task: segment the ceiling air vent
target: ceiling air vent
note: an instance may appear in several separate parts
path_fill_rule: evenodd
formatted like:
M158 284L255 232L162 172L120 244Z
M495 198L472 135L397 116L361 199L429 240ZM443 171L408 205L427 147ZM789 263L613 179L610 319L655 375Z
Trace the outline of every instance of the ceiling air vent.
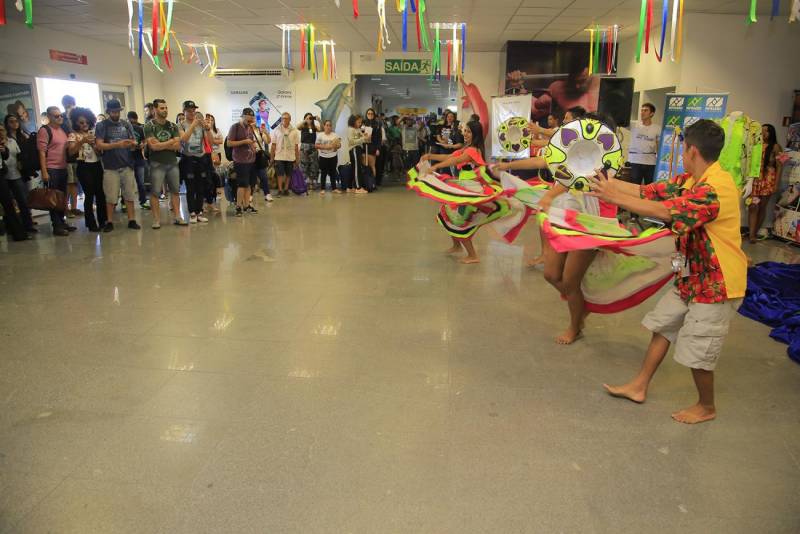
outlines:
M290 73L281 68L251 69L243 69L239 68L235 69L223 68L219 68L215 70L214 76L219 77L280 77L286 75L287 77Z

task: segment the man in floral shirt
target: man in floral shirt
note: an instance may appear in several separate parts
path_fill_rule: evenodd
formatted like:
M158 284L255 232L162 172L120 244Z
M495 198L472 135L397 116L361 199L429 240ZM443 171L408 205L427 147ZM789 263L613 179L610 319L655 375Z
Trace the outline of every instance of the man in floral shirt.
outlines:
M643 326L654 332L640 372L632 381L621 386L604 386L610 394L640 403L645 401L650 381L671 345L675 344L674 360L690 368L700 397L697 404L672 414L676 421L692 424L714 419L716 415L714 400L714 370L730 320L745 295L747 260L741 248L740 223L740 195L732 177L721 168L717 160L724 144L724 131L710 120L700 120L685 130L683 160L687 173L663 182L640 186L602 177L594 177L592 187L593 195L633 212L665 221L676 235L676 252L673 257L673 267L676 273L675 288L664 295L653 310L643 319Z

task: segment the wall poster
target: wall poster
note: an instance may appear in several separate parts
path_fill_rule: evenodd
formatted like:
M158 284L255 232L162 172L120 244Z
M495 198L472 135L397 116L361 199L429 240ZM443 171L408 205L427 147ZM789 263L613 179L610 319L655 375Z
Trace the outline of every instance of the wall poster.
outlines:
M0 109L4 110L4 114L16 114L20 116L22 120L22 125L26 131L31 132L36 131L36 112L33 94L33 83L25 83L0 81Z

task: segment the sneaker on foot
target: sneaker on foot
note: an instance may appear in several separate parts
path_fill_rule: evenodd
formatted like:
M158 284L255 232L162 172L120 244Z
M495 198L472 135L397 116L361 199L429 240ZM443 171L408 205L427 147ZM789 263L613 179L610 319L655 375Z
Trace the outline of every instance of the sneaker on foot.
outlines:
M241 207L236 207L235 213L235 217L242 217L243 215L243 211Z
M112 222L108 222L104 225L103 230L103 232L106 233L113 231L114 227Z
M245 209L246 212L253 213L253 214L258 213L258 211L254 206L250 205L248 205Z
M188 221L192 224L196 224L197 222L197 215L193 213L191 214L190 215L190 221Z
M201 214L197 215L197 222L202 223L206 223L208 222L208 218Z
M181 218L175 218L173 224L175 225L182 226L186 226L189 224L188 222Z
M141 227L136 220L132 220L128 222L128 228L134 230L139 230L142 228Z
M152 229L156 230L161 228L160 222L158 221L154 221L151 226Z
M265 197L265 201L270 202L272 202L274 200L271 194L267 194Z

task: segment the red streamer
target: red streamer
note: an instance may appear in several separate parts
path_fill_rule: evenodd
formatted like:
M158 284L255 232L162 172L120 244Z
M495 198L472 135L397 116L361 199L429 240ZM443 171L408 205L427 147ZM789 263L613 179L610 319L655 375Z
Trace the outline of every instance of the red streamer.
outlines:
M607 74L611 75L612 69L612 53L613 48L612 44L613 38L613 28L609 26L607 34Z
M301 67L302 71L305 67L306 62L305 41L305 30L301 26L300 33L300 45Z
M6 17L5 0L0 0L0 25L5 25L6 23Z
M645 53L649 53L649 49L651 28L652 21L653 7L653 0L647 0L646 24L645 43Z
M421 35L420 18L421 14L420 9L416 9L416 31L418 46L418 51L422 51Z
M447 79L449 80L451 76L451 66L452 46L452 42L448 40L447 47Z
M355 19L357 19L359 15L359 11L358 0L353 0L353 15Z
M157 56L159 48L158 43L159 11L159 0L153 0L152 15L152 26L151 30L152 44L152 53Z

